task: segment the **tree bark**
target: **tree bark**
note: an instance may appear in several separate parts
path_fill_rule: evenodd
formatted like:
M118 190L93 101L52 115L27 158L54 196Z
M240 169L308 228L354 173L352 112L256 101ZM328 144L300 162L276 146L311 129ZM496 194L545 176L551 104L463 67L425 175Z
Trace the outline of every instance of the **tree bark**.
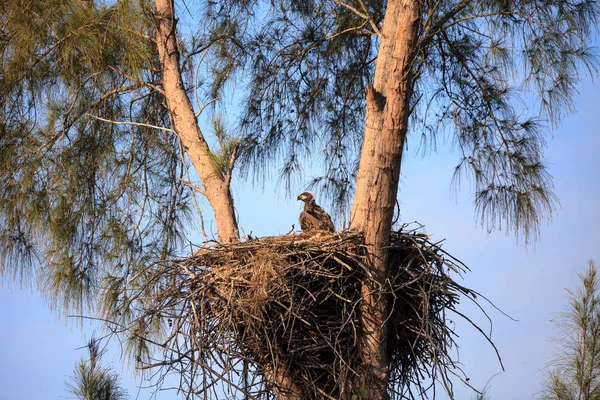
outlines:
M361 290L364 300L361 306L361 329L360 354L363 367L358 389L363 399L382 399L388 383L387 330L385 323L388 307L387 300L381 289L385 287L388 274L387 253L399 181L402 152L406 136L413 82L413 67L420 17L419 0L388 0L379 52L375 67L374 84L367 89L365 130L356 184L356 192L352 209L350 230L364 231L372 279L367 279Z
M278 400L302 400L307 397L302 395L302 390L293 382L287 373L286 368L281 365L275 370L268 364L265 368L265 377L271 386L274 393Z
M204 194L211 205L220 242L225 243L239 240L239 235L229 183L222 173L216 169L212 161L210 149L198 125L197 119L191 102L185 90L179 62L180 55L177 42L175 14L173 0L155 0L157 35L156 39L162 71L163 88L168 108L174 124L176 132L182 144L204 187Z

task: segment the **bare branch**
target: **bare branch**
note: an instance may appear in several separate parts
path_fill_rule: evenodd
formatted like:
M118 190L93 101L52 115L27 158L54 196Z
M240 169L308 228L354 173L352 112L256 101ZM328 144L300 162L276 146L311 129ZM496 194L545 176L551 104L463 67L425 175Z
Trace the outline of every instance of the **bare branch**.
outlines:
M239 141L234 147L229 160L225 181L228 187L229 186L232 178L232 175L236 160L237 160L238 150L240 145Z
M185 180L179 179L184 185L205 196L206 196L206 194L205 190L200 188L196 186L190 182Z
M361 0L361 5L365 12L362 12L350 5L339 0L333 0L335 4L336 4L349 10L355 14L369 23L373 30L376 36L382 38L382 34L380 30L377 26L372 17L368 14L368 10L365 5Z
M439 33L443 28L445 24L453 18L459 13L472 3L472 0L463 0L454 7L454 8L445 14L440 18L432 25L428 25L432 22L429 19L427 22L426 32L422 38L420 38L418 46L422 48L427 46L431 41L435 35Z
M128 125L144 127L160 130L176 133L175 130L169 128L148 124L129 121L116 121L107 119L87 113L85 115L91 118L105 122L110 123L117 125Z

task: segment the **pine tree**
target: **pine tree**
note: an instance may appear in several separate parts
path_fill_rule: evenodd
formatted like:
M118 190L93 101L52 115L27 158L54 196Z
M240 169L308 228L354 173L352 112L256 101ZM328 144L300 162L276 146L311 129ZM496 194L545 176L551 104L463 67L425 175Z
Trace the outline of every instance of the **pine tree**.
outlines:
M558 341L562 346L554 360L550 365L540 398L546 400L592 400L600 397L600 283L593 260L589 260L588 270L583 274L579 274L582 286L576 291L568 290L569 304L568 309L555 321L563 333Z
M67 388L70 393L74 395L80 400L124 400L128 398L126 391L120 387L118 375L110 369L101 365L101 358L104 352L100 350L98 341L92 338L87 345L89 356L88 360L82 359L76 367L74 371L74 376L70 377L70 382L67 382Z

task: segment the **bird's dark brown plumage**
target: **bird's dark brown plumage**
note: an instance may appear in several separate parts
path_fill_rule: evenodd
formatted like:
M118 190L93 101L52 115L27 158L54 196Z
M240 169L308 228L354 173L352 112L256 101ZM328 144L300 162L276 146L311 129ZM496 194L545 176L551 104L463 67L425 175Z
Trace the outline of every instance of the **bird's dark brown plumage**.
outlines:
M320 206L316 204L314 197L310 192L305 192L298 196L298 200L304 201L304 209L300 215L299 221L302 231L308 231L325 230L333 233L335 229L331 218Z

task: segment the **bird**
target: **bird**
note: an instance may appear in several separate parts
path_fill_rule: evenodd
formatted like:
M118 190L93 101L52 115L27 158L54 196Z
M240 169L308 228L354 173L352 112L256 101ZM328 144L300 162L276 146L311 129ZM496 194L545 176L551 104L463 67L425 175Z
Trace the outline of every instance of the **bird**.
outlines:
M297 200L304 201L304 209L300 215L299 220L302 231L308 232L309 231L323 230L325 231L334 232L335 230L332 220L329 214L324 211L319 205L317 205L313 195L309 192L304 192L298 196Z

